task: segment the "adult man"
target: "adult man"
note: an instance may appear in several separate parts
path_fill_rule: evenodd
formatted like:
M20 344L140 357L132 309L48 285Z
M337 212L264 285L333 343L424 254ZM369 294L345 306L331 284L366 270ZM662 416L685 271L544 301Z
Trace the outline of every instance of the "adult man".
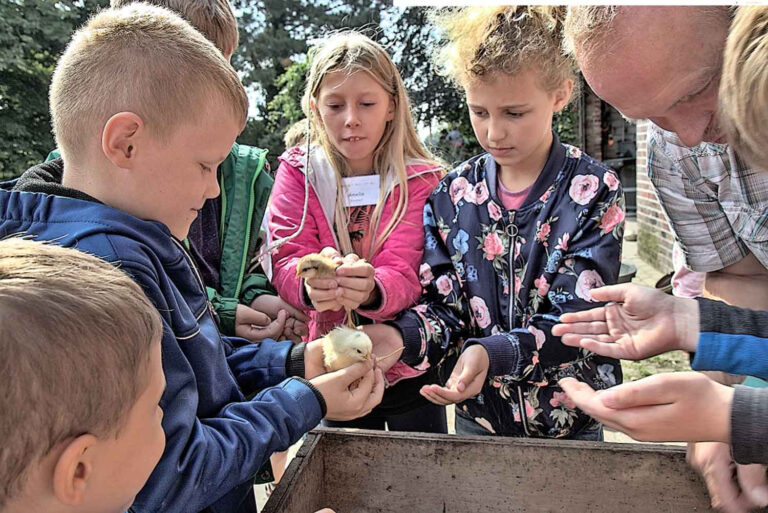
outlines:
M749 167L727 146L717 121L717 94L722 64L722 54L733 11L726 7L626 7L571 7L566 24L566 37L585 78L595 93L628 117L649 120L649 174L691 269L706 274L705 293L733 304L751 308L768 309L768 226L764 213L768 205L768 174ZM704 476L715 506L734 512L742 512L763 501L753 495L754 490L766 491L765 468L757 466L738 467L738 483L732 479L730 450L727 444L693 444L689 449L689 460Z

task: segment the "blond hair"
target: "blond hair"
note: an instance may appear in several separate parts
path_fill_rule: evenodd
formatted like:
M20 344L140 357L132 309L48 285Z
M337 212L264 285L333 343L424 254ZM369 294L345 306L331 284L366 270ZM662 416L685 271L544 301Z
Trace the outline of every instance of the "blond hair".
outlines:
M565 14L565 7L529 6L496 6L492 7L467 7L446 9L431 12L430 20L444 31L445 42L435 53L435 62L440 72L462 87L476 80L485 80L498 72L513 75L532 68L538 73L540 84L545 91L551 92L562 86L565 80L569 79L575 82L575 67L572 59L562 54L562 20Z
M768 167L768 76L768 6L743 6L738 8L728 36L724 56L724 64L719 93L722 125L726 132L728 142L741 157L760 167Z
M283 139L286 148L289 148L301 145L306 143L307 119L302 119L291 126L286 132Z
M108 119L118 112L129 111L140 116L150 131L160 139L167 139L180 124L196 122L204 113L213 96L230 107L233 114L244 127L248 109L247 96L237 74L215 46L179 16L166 9L135 2L119 9L107 9L92 17L86 25L76 32L59 61L53 76L50 93L51 112L56 140L65 160L83 163L101 140L101 133Z
M238 45L239 37L237 22L228 0L142 0L145 2L172 10L190 23L213 43L225 55L233 54ZM114 8L123 7L137 0L111 0L110 5Z
M0 428L0 508L23 489L29 469L57 445L73 437L88 433L101 437L116 434L126 421L129 411L149 383L150 347L161 339L162 327L159 315L137 284L117 268L97 258L75 250L13 237L0 242L0 355L0 410L3 416Z
M303 112L311 119L315 116L311 104L318 99L324 78L329 74L340 71L349 74L364 72L374 79L390 96L394 102L395 111L393 120L387 123L384 133L373 153L373 171L382 177L379 199L385 198L388 174L400 188L392 218L379 236L375 235L370 255L360 255L368 259L377 251L405 215L408 202L408 178L405 164L412 160L436 163L435 159L418 138L411 114L410 103L401 76L389 55L381 46L362 34L354 31L345 31L331 36L310 50L311 64L302 103ZM336 233L343 253L349 253L353 250L347 227L349 221L348 214L343 204L342 178L349 174L349 165L341 153L334 147L321 123L315 123L310 134L318 139L335 171L337 182L337 196L335 208ZM372 227L377 227L386 202L381 201L375 206L370 222Z

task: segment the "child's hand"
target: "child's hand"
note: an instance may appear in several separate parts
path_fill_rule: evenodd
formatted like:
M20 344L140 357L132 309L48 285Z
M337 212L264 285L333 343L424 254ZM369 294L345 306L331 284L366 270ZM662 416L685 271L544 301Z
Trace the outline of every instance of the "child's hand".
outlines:
M465 349L460 356L449 379L444 387L437 385L427 385L421 388L420 393L430 401L439 405L447 405L461 402L479 394L486 379L489 366L489 357L485 348L478 343Z
M733 389L715 382L698 372L679 372L654 375L640 380L596 392L587 384L571 378L560 379L559 384L577 407L611 428L617 429L640 441L713 441L728 442L730 438L730 417Z
M687 456L688 464L699 472L706 484L710 495L712 507L720 511L728 513L747 513L756 508L763 508L768 506L768 480L766 476L766 466L757 464L749 465L742 465L734 463L730 444L715 442L688 443Z
M399 330L392 326L385 324L371 324L360 327L369 337L373 345L373 354L377 356L377 367L385 373L398 361L401 354L395 352L403 347L403 341Z
M589 291L595 300L612 302L606 306L584 311L563 314L558 325L552 328L553 335L560 336L563 344L586 349L602 355L619 359L639 360L677 349L692 352L696 351L699 333L698 305L694 300L669 296L656 289L629 284L597 288Z
M374 279L374 267L366 261L361 259L356 255L351 254L344 257L343 264L336 269L337 282L342 291L339 300L342 305L347 309L354 310L362 305L365 306L374 303L379 298L378 293Z
M281 310L286 312L287 317L283 329L282 337L297 342L301 341L301 337L307 334L307 325L308 317L301 311L288 304L278 296L263 294L254 299L251 304L252 309L265 314L269 316L272 320L276 320Z
M321 339L308 342L305 346L304 355L304 375L305 379L310 380L327 372L324 365L324 356Z
M255 310L242 304L238 304L236 309L235 322L235 335L256 342L269 338L276 339L281 339L284 329L287 315L284 310L280 311L274 320L270 318L267 314Z
M329 311L338 311L342 309L341 296L343 292L335 278L311 278L305 280L305 288L308 296L314 308L318 312Z
M381 402L384 390L384 381L381 369L374 368L374 360L367 360L331 373L324 374L312 379L311 383L319 390L325 400L327 408L326 418L330 420L351 420L368 414L377 405ZM355 388L350 387L357 381Z

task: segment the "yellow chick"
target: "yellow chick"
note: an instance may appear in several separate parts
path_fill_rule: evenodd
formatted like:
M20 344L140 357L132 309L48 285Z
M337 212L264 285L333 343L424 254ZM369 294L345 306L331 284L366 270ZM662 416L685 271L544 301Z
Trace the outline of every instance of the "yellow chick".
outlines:
M296 271L296 276L304 279L319 278L334 278L336 275L336 269L342 264L336 262L331 258L319 253L311 253L304 256L298 261ZM351 310L345 307L346 319L347 327L354 328L355 324L353 315Z
M343 326L339 326L331 331L321 339L324 358L324 365L327 371L330 372L345 368L355 363L367 360L371 358L372 350L372 341L364 331Z
M296 270L296 276L306 279L317 278L334 278L336 275L336 268L341 264L326 256L319 253L313 253L303 256L298 262Z

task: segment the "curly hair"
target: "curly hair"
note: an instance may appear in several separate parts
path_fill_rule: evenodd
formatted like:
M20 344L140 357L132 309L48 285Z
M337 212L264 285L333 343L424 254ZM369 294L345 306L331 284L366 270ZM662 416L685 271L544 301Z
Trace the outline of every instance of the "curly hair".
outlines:
M726 132L728 142L740 156L757 166L762 167L768 166L768 129L766 129L766 112L768 112L768 72L765 65L768 57L768 6L740 6L730 30L724 55L724 66L719 92L722 125Z
M443 31L443 41L435 53L434 60L440 72L462 87L476 80L482 80L495 73L514 75L529 69L538 71L541 87L548 92L555 91L567 78L575 81L575 66L573 60L562 53L562 27L566 9L560 6L495 6L491 7L467 7L436 10L430 13L430 20Z

